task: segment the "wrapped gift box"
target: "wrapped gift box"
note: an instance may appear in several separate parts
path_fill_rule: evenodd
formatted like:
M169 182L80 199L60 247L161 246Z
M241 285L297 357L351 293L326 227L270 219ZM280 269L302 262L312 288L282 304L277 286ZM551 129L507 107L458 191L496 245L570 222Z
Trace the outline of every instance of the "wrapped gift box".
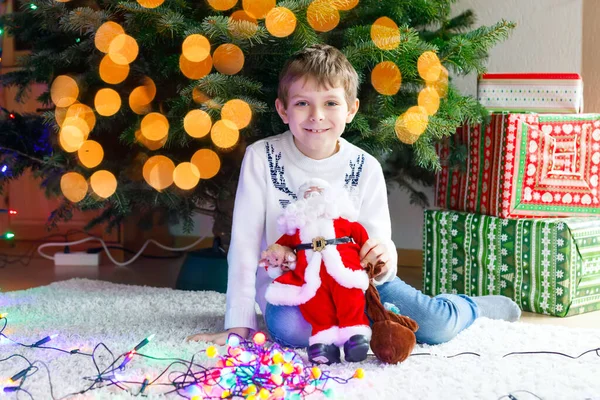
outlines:
M598 191L600 160L600 114L524 114L494 113L484 131L479 127L464 127L458 130L456 135L438 146L442 170L437 176L435 194L435 204L441 208L479 213L506 218L600 215L600 198ZM453 153L461 146L466 149L467 161L453 165Z
M534 74L524 73L516 74L483 74L478 81L478 101L490 111L532 112L547 113L583 113L583 82L579 74L567 73L540 73Z
M425 214L424 245L424 293L431 295L446 293L464 294L477 296L494 294L507 296L517 302L522 310L562 317L600 309L600 218L507 219L461 212L427 210Z

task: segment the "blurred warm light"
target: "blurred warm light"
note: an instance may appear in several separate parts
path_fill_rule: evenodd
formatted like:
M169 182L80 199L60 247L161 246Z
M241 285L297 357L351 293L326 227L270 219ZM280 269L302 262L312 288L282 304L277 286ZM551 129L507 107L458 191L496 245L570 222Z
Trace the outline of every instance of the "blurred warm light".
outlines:
M256 19L250 16L243 10L234 11L229 17L228 26L229 32L234 36L238 38L247 39L253 36L257 32L258 28L258 24Z
M82 200L87 195L88 185L85 179L81 174L74 172L69 172L64 174L61 178L60 184L61 190L64 196L70 201L76 203Z
M197 62L193 62L189 60L182 54L179 60L179 65L182 72L187 78L192 79L200 79L205 76L209 74L212 69L213 65L213 60L210 55L206 57L203 61Z
M371 73L371 83L376 91L384 95L395 95L399 90L401 86L402 80L401 72L395 63L391 61L384 61L375 66Z
M129 95L129 105L132 110L137 114L142 115L150 112L151 108L151 104L156 94L156 87L152 79L146 77L144 80L144 84L135 88Z
M102 116L111 116L118 112L121 106L121 99L119 94L115 90L108 88L104 88L97 91L95 96L94 101L95 108L97 113Z
M286 37L292 34L296 28L297 20L295 14L287 8L283 7L276 7L271 9L266 16L265 25L268 31L275 37Z
M426 87L420 91L418 98L418 105L424 108L429 116L434 115L438 111L440 104L440 96L434 88Z
M199 104L203 104L210 100L210 97L200 90L199 88L195 87L192 92L192 98L195 103Z
M66 117L66 112L67 114L68 107L56 107L55 110L55 119L59 127L62 126L63 122Z
M99 70L99 74L102 80L107 83L112 84L117 84L123 82L127 77L129 73L130 68L128 64L122 65L117 64L113 62L109 55L105 55L100 63Z
M168 138L168 136L166 136L162 139L158 141L153 141L149 140L143 136L140 130L136 130L135 135L136 140L144 146L150 150L157 150L163 147L166 142Z
M215 69L222 74L233 75L239 72L243 67L245 59L242 51L238 46L228 43L219 46L213 53L213 61Z
M383 50L392 50L397 48L400 43L400 33L397 24L391 19L387 17L379 17L373 24L370 31L371 39L377 47Z
M104 153L102 146L97 142L92 140L86 140L78 150L78 156L79 160L85 167L89 168L93 168L97 166L101 163L103 159Z
M143 169L143 176L146 182L152 187L157 190L162 190L170 186L173 182L173 173L175 169L174 163L168 158L161 155L150 157L145 163Z
M80 148L89 135L89 129L88 125L83 118L75 117L66 117L59 132L59 143L66 152L75 152Z
M60 75L55 78L51 86L50 92L53 103L58 107L67 107L71 105L76 101L79 94L79 88L77 83L74 79L69 76L65 75Z
M126 34L121 34L114 38L111 42L109 46L109 50L108 54L113 62L120 65L124 65L129 64L134 61L137 57L139 52L139 48L136 40L132 37Z
M220 159L217 153L212 150L208 149L201 149L196 151L192 157L191 161L199 170L201 179L209 179L215 176L218 172L221 164Z
M359 2L359 0L332 0L332 4L336 9L345 11L350 10L357 6Z
M99 196L104 199L110 197L116 191L117 185L117 181L115 177L111 172L105 170L101 170L95 172L90 178L90 185L95 194Z
M275 7L276 3L276 0L242 0L243 8L246 13L252 17L258 19L263 19L271 9Z
M234 7L236 4L238 0L208 0L209 5L216 10L221 11L228 10Z
M199 170L193 163L189 162L181 162L175 169L173 174L173 178L175 185L181 189L186 190L190 190L197 186L199 182L200 178L200 174Z
M425 51L419 58L417 62L417 66L419 74L424 80L430 82L434 82L438 80L441 72L442 66L438 57L437 54L431 51Z
M427 82L427 87L433 88L438 94L441 99L447 96L448 90L448 71L442 64L441 71L439 77L436 81L432 82Z
M169 128L169 122L165 116L157 112L153 112L146 115L142 120L140 129L143 136L152 141L159 141L167 137Z
M111 21L108 21L100 26L96 32L94 40L96 48L100 51L104 53L109 53L109 47L113 39L120 35L125 33L125 32L121 25Z
M211 130L211 139L216 146L223 149L228 149L234 146L238 142L239 138L239 131L237 127L233 121L225 120L218 120L213 126Z
M307 7L307 20L310 26L315 30L321 32L327 32L335 28L339 24L340 18L338 10L332 5L330 0L315 0Z
M422 107L418 106L414 106L410 108L396 120L395 129L398 139L407 144L411 144L417 141L421 134L426 130L428 123L428 116L426 110Z
M66 113L65 120L69 120L72 118L79 118L84 120L86 124L88 129L84 130L86 138L90 132L94 129L96 122L96 117L91 107L81 103L75 103L68 108Z
M163 4L164 2L164 0L137 0L138 3L142 6L146 8L152 9L157 7Z
M187 36L182 45L182 53L187 60L194 62L199 62L205 60L210 54L211 47L210 43L207 38L202 35L198 34L194 34Z
M229 101L224 104L221 110L221 116L223 120L227 120L231 121L236 125L237 129L242 129L248 126L251 121L252 117L252 111L249 105L245 101L238 99L234 99Z
M212 125L212 121L210 115L204 111L198 109L194 109L189 112L184 118L184 128L187 134L192 137L197 138L201 138L205 136L210 132Z

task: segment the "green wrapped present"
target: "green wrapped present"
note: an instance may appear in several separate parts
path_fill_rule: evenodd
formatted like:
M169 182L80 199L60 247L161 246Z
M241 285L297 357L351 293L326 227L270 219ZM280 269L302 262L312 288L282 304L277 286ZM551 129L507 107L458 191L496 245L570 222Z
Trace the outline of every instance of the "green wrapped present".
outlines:
M516 301L522 310L562 317L600 310L600 218L507 219L463 212L426 210L424 236L424 292L430 295L449 293L473 295L504 295Z

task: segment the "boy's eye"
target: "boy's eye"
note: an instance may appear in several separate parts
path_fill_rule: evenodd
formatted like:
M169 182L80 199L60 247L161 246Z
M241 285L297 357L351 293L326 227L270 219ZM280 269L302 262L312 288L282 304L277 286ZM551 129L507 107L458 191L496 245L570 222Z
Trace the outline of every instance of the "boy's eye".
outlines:
M335 101L329 101L325 104L327 104L327 106L335 106L340 105Z
M301 106L305 106L309 104L305 101L299 101L294 105Z

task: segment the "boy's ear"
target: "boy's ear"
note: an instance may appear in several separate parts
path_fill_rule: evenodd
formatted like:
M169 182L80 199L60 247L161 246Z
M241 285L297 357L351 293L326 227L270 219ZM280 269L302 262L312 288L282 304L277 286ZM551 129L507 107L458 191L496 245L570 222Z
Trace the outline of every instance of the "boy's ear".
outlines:
M280 100L278 97L275 101L275 103L276 109L283 122L283 123L288 124L288 118L285 106Z
M349 108L346 120L346 124L347 123L353 122L352 121L358 111L360 102L358 98L356 98L355 101Z

